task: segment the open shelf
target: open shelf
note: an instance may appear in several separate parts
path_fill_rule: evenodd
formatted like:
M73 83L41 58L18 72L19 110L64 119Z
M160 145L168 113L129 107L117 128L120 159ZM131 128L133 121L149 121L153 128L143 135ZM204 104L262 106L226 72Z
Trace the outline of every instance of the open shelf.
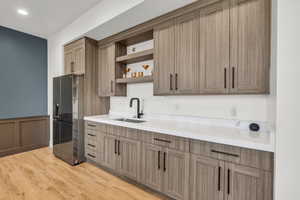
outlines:
M138 83L153 82L153 76L143 76L145 77L129 78L122 78L116 79L116 82L120 84L127 84L134 83Z
M149 60L153 59L153 54L154 50L152 49L148 49L150 50L141 51L136 53L128 54L130 55L121 56L116 58L116 62L127 64L136 63L134 62L139 62L147 60Z

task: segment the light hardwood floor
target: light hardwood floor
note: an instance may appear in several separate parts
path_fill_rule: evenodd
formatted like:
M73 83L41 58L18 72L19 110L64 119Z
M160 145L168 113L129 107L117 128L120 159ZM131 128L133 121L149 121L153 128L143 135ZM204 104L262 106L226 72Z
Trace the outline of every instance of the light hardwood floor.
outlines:
M54 157L50 148L44 148L11 156L0 158L0 200L53 200L95 200L156 200L163 199L156 195L149 193L110 174L88 163L84 163L80 165L73 167Z

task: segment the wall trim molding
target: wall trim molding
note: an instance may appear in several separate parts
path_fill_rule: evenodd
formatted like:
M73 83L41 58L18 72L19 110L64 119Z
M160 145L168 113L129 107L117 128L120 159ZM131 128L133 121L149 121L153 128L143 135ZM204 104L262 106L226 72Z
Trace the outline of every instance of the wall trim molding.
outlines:
M50 122L50 116L31 116L29 117L25 117L9 119L0 119L0 157L4 156L23 152L43 147L49 146L50 132L49 124Z

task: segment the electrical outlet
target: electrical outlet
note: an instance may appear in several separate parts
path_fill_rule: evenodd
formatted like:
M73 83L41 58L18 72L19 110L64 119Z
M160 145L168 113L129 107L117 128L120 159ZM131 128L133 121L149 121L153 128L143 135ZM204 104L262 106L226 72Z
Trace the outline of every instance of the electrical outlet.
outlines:
M230 116L234 118L237 117L237 111L236 107L232 107L230 110Z

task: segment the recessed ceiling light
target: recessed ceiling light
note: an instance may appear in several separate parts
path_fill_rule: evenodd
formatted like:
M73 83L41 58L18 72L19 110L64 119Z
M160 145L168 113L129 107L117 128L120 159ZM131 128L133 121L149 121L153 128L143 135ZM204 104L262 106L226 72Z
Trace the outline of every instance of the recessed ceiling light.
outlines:
M26 10L22 9L19 9L17 10L18 14L26 16L28 15L28 12Z

